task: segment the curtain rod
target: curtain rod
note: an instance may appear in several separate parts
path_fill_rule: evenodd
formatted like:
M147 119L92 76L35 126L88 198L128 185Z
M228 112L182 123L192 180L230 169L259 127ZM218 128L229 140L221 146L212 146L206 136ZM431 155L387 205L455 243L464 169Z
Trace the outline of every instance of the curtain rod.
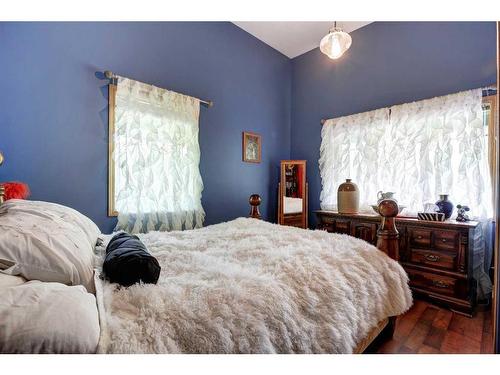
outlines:
M488 95L484 95L484 93L483 93L483 97L485 96L489 96L496 95L497 88L494 86L490 86L492 87L488 87L481 89L484 91L488 92ZM320 122L323 126L328 119L321 119ZM495 91L495 93L489 94L490 91ZM426 100L428 99L424 99L422 100Z
M104 73L105 77L111 81L113 84L117 77L112 71L106 70ZM207 107L213 107L214 103L213 101L209 100L204 100L197 98L195 99L197 99L201 102L200 103Z

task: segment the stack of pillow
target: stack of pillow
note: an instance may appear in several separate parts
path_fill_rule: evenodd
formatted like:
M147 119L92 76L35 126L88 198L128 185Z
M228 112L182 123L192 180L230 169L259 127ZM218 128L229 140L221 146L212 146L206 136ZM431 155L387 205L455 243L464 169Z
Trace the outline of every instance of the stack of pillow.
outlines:
M94 258L94 248L100 233L99 228L89 219L77 211L65 206L52 203L12 199L0 206L0 271L5 274L21 276L28 280L38 280L48 282L58 282L69 285L83 285L90 292L94 292L93 278Z
M97 226L89 219L77 211L67 207L52 203L11 199L0 206L0 296L0 353L88 353L95 352L99 337L99 328L98 315L94 293L95 289L93 280L94 260L94 248L100 232Z

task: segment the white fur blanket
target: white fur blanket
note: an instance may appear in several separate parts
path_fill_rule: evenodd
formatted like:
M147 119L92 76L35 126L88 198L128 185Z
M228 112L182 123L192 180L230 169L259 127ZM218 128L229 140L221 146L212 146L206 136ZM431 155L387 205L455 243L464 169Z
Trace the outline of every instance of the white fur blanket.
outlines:
M101 338L99 351L106 353L351 353L362 338L381 320L405 312L412 304L407 275L399 264L366 242L348 236L281 226L253 219L241 218L232 221L194 230L171 232L153 232L139 236L163 268L157 285L137 285L127 288L120 288L115 284L99 281L97 286L101 318Z

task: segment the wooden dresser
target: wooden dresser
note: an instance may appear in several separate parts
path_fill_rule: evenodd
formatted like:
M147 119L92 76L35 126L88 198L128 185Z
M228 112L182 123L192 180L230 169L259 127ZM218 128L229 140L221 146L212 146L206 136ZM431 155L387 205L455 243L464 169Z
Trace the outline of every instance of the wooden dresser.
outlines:
M400 262L408 274L414 295L419 295L427 297L456 311L471 315L476 301L476 282L472 275L473 266L474 240L480 234L478 223L473 221L465 223L449 220L445 222L435 222L421 221L415 218L396 217L396 225L400 235L399 240ZM347 234L364 240L376 246L377 230L381 221L381 217L374 214L341 214L331 211L314 211L318 218L318 228L331 232Z

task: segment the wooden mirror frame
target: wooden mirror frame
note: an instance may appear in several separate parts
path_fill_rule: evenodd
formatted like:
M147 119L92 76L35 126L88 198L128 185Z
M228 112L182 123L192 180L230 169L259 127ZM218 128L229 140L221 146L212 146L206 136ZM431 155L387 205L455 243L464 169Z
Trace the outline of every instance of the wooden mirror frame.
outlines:
M283 225L289 225L299 227L304 229L308 228L308 186L306 182L306 160L282 160L280 164L280 182L278 185L278 224ZM302 185L303 196L302 201L302 216L300 220L294 219L287 220L287 218L284 212L283 198L285 193L285 183L286 179L285 174L285 166L290 164L295 165L302 166L303 172L303 176L302 181L298 182Z

